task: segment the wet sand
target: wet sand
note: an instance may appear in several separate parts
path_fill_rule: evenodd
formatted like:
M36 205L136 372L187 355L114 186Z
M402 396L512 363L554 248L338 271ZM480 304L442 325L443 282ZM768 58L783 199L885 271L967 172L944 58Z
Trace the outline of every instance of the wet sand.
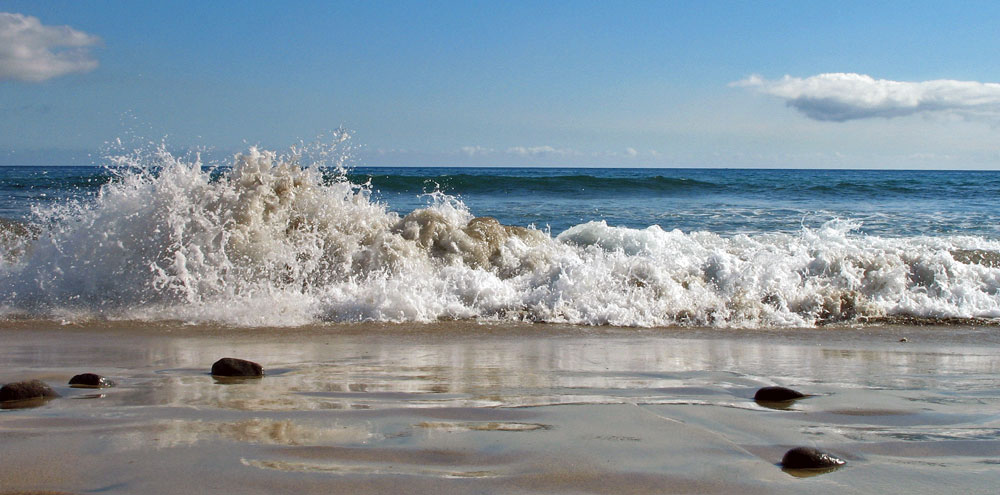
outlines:
M0 323L0 383L40 378L63 395L37 407L0 410L0 494L22 491L129 493L191 493L236 490L242 493L869 493L994 492L1000 477L1000 332L996 327L948 326L831 327L790 330L631 329L470 323L325 325L292 329L242 329L175 324L105 323L63 325L56 322L16 321ZM846 467L814 477L782 471L779 462L785 450L799 445L821 448L848 460ZM230 355L263 363L267 374L263 379L220 381L208 375L213 361ZM815 395L782 408L764 407L751 399L757 387L784 385ZM118 387L101 390L69 388L68 378L83 372L99 373L118 381Z

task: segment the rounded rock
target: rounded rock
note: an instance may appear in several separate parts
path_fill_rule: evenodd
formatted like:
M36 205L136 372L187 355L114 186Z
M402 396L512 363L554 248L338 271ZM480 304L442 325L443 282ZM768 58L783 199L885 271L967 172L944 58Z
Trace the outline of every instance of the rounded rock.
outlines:
M251 361L235 358L226 357L219 360L213 364L211 372L212 376L239 377L259 377L263 376L263 367L259 364Z
M835 468L846 464L846 461L830 454L808 447L797 447L786 452L781 462L783 467L787 469L824 469Z
M70 379L69 384L74 387L91 388L105 388L117 386L115 382L100 375L92 373L85 373L76 375Z
M792 389L776 386L762 387L755 393L754 400L761 402L783 402L796 400L806 397L806 395Z
M31 380L6 384L0 390L0 402L24 400L42 398L54 398L60 396L52 388L40 380Z

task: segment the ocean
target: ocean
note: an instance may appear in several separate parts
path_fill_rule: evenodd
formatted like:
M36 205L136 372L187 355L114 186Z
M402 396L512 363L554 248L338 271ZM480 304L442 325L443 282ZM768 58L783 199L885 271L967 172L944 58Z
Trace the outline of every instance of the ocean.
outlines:
M427 322L447 320L504 321L652 327L676 325L721 328L806 327L905 320L978 321L1000 318L1000 173L963 171L676 169L353 167L307 165L268 151L252 149L229 164L213 166L163 153L106 167L0 167L0 312L5 318L172 321L250 326L292 326L329 322Z

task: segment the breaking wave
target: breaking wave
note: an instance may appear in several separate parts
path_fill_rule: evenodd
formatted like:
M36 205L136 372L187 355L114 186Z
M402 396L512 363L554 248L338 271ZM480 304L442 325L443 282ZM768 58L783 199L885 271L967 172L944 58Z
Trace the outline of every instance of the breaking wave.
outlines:
M491 218L475 217L460 200L440 192L426 194L426 206L401 215L371 197L372 185L351 183L345 170L303 164L301 156L251 148L224 169L206 170L198 159L180 158L160 149L153 155L125 158L96 197L36 209L32 225L0 223L0 277L2 313L8 318L181 320L251 326L286 326L328 321L427 321L463 319L634 326L695 325L717 327L805 326L891 317L1000 318L1000 242L973 236L887 238L857 234L858 224L838 219L795 233L723 236L707 232L666 231L657 226L637 230L594 221L576 225L556 235L529 227L504 225Z

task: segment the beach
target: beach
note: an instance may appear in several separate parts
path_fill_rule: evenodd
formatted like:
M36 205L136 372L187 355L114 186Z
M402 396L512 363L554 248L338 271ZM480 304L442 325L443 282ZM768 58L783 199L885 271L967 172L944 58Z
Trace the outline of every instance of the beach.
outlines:
M849 326L796 329L629 328L457 321L426 324L356 323L261 329L175 323L3 321L0 383L40 378L62 395L35 407L0 410L2 494L29 491L80 493L190 493L234 489L249 493L924 493L958 489L966 493L991 493L1000 479L1000 385L1000 334L992 326ZM847 460L845 467L820 474L782 471L782 453L795 446L813 446ZM210 376L212 362L228 355L262 363L264 378L226 381ZM778 409L754 402L754 391L769 385L788 386L811 396ZM88 371L116 380L117 387L98 389L69 388L69 377Z

